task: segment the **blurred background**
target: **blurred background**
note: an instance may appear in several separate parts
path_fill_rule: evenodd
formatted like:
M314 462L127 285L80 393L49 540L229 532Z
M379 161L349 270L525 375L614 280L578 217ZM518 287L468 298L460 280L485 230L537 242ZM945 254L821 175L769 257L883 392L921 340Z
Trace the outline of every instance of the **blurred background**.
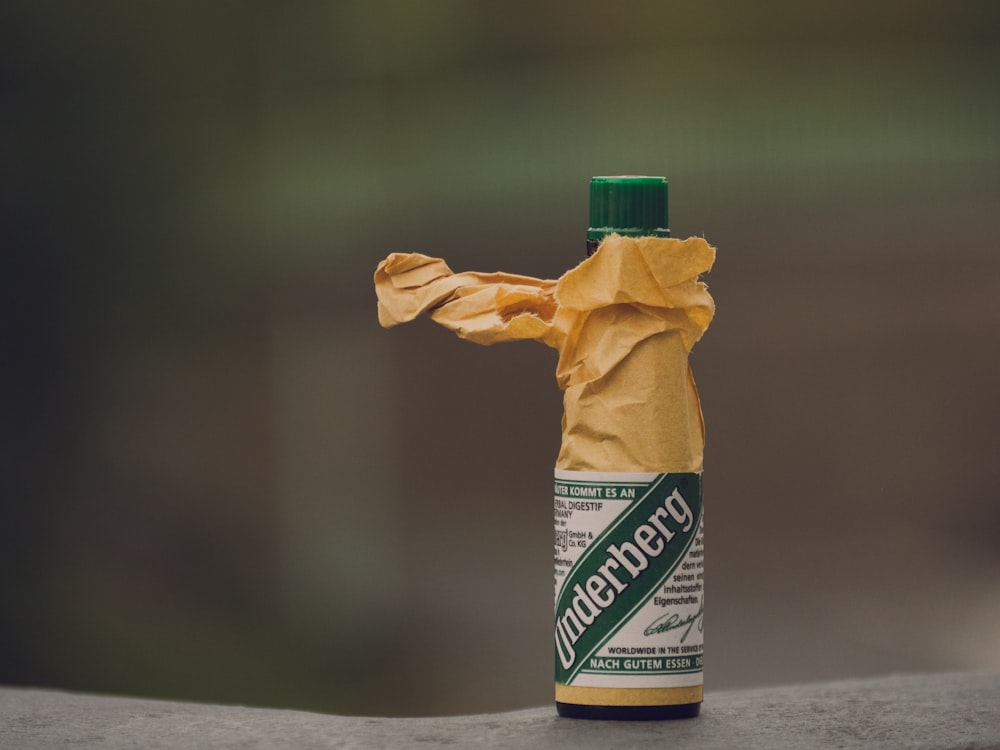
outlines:
M444 256L452 268L556 277L583 258L589 176L638 172L669 177L673 236L705 236L720 252L708 280L719 313L692 358L707 421L708 601L706 676L708 690L928 670L1000 670L1000 224L1000 4L989 2L750 3L373 1L247 2L6 2L0 7L2 439L0 455L0 683L361 714L420 715L491 711L546 704L551 700L551 478L561 427L554 352L532 342L480 349L422 320L387 332L377 325L372 277L377 261L393 250Z

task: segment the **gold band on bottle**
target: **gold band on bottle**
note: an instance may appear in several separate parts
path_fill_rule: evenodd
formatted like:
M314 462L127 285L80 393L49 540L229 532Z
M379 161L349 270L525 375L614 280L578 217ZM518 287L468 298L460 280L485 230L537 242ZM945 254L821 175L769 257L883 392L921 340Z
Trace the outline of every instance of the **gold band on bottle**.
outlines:
M610 688L569 686L555 683L555 702L581 705L604 706L646 706L679 705L703 702L703 685L698 686L663 688Z

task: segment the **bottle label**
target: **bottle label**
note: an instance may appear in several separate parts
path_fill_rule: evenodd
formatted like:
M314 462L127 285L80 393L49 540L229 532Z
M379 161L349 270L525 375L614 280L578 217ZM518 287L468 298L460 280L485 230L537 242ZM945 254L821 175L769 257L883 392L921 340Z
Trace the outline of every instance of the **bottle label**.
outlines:
M555 475L555 683L584 687L623 688L699 687L702 683L704 601L701 475L697 473L638 473L557 471Z

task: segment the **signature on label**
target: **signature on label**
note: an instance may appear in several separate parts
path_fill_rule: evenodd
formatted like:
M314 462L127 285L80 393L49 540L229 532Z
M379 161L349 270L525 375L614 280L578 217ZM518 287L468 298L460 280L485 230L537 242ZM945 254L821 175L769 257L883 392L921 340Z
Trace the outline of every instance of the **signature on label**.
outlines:
M702 602L698 612L683 618L678 613L668 613L659 617L644 629L644 633L646 637L678 629L684 629L679 642L683 644L694 626L697 625L698 632L703 632L703 623L704 603Z

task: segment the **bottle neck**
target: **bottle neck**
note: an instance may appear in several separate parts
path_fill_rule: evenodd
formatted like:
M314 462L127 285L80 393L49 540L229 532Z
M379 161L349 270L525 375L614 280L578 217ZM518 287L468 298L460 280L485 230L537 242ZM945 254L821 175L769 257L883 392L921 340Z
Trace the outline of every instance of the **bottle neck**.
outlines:
M586 257L592 256L597 250L604 238L603 236L599 239L586 239ZM669 237L669 230L665 230L654 233L650 232L648 236Z

